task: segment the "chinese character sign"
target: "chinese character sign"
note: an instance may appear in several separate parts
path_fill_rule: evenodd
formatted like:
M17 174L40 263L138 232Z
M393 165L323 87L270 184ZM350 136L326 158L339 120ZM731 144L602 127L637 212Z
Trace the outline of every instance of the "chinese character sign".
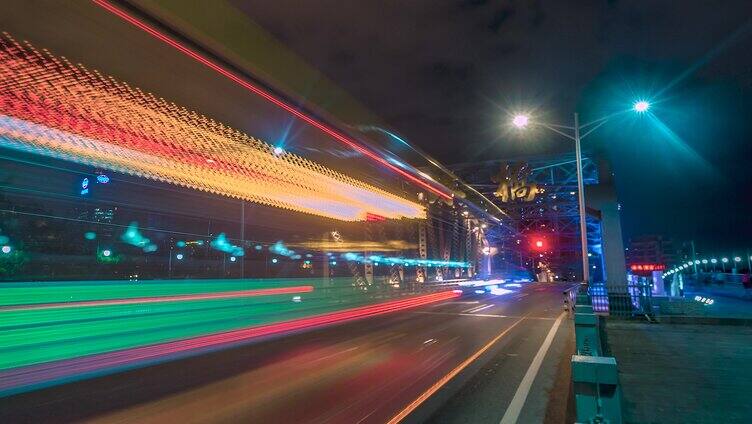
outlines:
M530 202L534 200L539 190L536 183L528 183L526 178L530 175L530 170L528 164L522 164L512 165L506 164L501 167L499 174L492 180L500 185L494 193L496 197L500 198L502 202L506 203L516 201Z

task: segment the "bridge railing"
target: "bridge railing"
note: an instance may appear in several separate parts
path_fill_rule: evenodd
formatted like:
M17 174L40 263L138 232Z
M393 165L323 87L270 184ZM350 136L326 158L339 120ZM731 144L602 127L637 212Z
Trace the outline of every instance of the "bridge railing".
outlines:
M630 283L617 286L607 286L603 284L590 284L588 291L588 297L593 307L594 312L607 314L611 316L621 316L625 317L643 315L651 316L653 312L652 286L647 283Z

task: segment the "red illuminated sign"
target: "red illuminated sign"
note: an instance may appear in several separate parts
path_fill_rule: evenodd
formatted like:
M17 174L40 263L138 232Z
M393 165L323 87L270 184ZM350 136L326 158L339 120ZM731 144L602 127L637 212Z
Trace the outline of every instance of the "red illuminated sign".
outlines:
M630 264L630 270L634 272L643 272L662 271L667 267L663 264Z

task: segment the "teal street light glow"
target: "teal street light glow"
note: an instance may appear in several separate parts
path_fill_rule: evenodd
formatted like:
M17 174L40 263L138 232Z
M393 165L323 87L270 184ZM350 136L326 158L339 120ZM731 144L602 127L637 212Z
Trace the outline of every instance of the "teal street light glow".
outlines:
M741 262L741 257L737 257L739 256L735 257L734 256L734 261L738 263L739 262Z
M176 257L178 260L182 260L184 257L185 256L181 253L178 253L176 256Z
M635 102L633 106L634 111L639 112L637 113L642 113L646 112L650 108L650 104L649 102L644 100L640 100L640 101Z
M723 263L728 263L729 259L728 261L728 258L725 257L721 259Z
M529 123L529 117L526 115L518 114L520 115L515 115L512 121L513 125L518 128L522 128L526 127Z
M1 249L2 253L7 254L9 254L10 253L12 249L11 246L7 245L3 245Z
M107 249L105 249L102 251L102 255L105 257L107 257L111 256L112 253L111 250Z
M714 258L709 261L713 264L716 264L717 263L717 259Z
M707 259L703 259L702 262L703 264L707 264L708 262L708 260Z

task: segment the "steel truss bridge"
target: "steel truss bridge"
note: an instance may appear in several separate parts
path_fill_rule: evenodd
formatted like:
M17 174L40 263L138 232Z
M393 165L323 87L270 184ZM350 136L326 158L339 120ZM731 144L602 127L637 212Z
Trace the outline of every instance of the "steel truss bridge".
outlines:
M577 198L577 177L575 156L573 154L545 157L516 158L452 165L452 170L474 188L492 200L508 214L509 225L487 231L489 243L498 247L497 267L515 265L533 269L538 262L542 262L555 274L563 278L574 279L581 275L579 217ZM495 193L499 187L499 174L506 165L520 165L524 166L518 177L529 185L535 183L539 192L532 201L521 199L504 202ZM602 238L600 214L597 210L587 208L587 232L592 279L596 281L603 279L601 258L602 254ZM583 158L583 181L586 186L598 185L600 181L598 163L589 155ZM529 242L534 236L546 241L546 245L539 251L530 248Z

